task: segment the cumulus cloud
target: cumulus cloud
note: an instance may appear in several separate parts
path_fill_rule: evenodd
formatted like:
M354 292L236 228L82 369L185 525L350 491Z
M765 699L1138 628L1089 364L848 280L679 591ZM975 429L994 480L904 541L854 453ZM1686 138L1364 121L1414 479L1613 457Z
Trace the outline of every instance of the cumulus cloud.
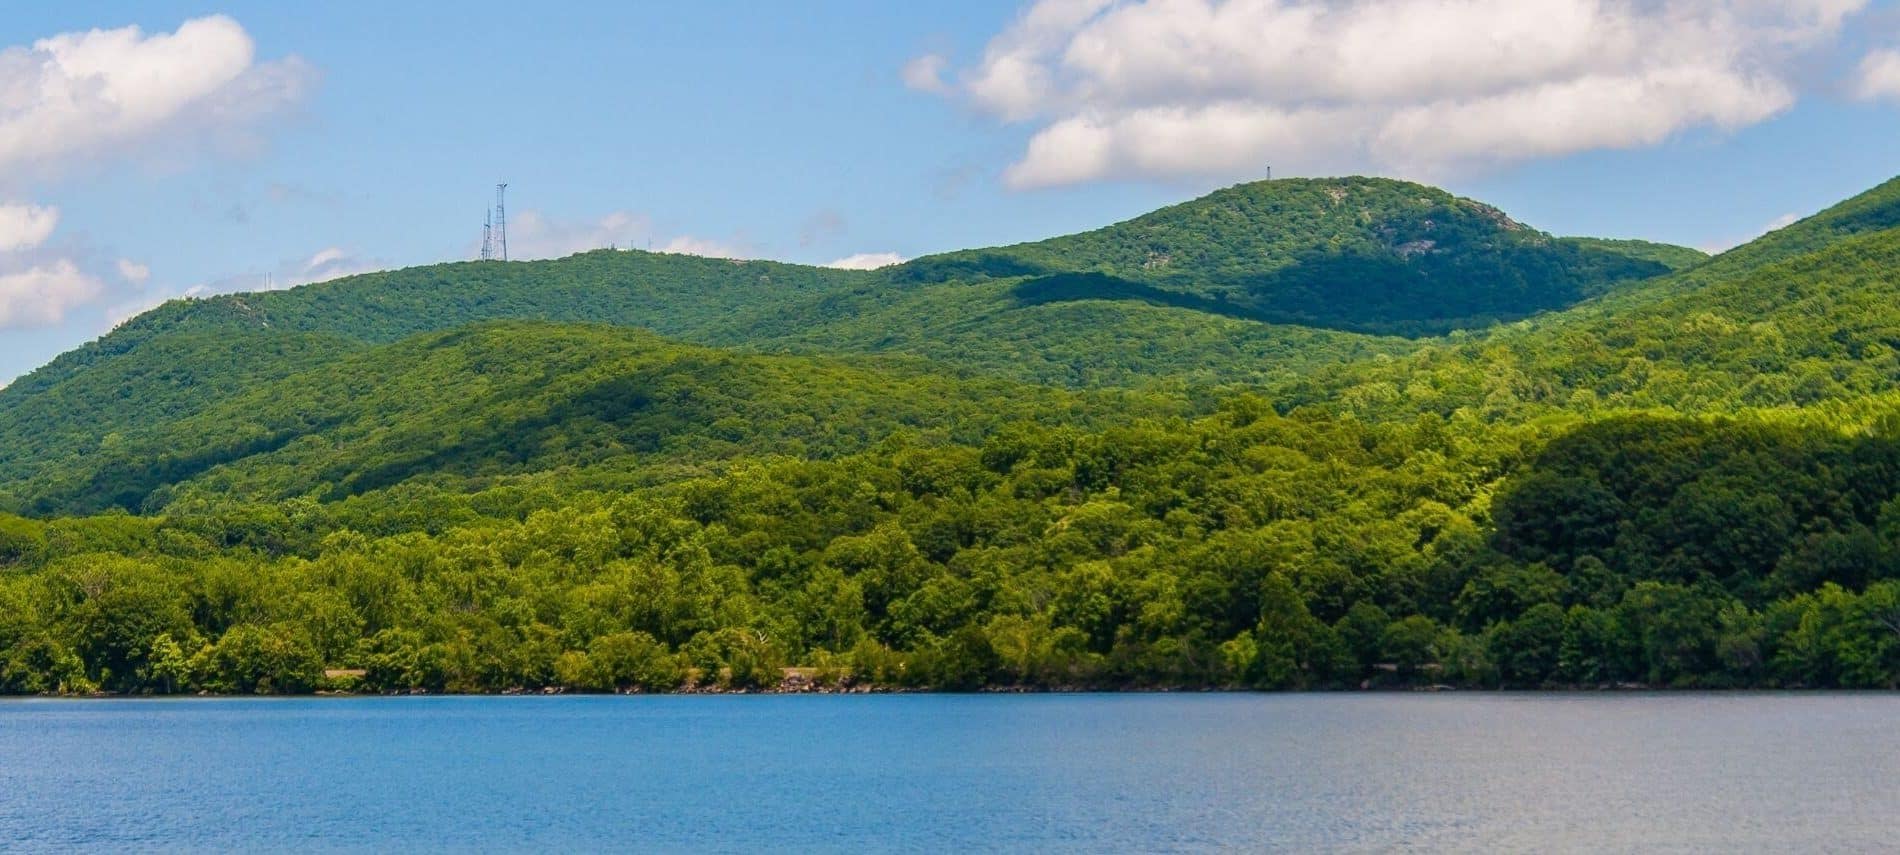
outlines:
M1712 254L1718 254L1794 224L1802 219L1801 215L1790 212L1782 215L1745 235L1723 239L1717 239L1700 244L1697 248Z
M926 54L917 57L905 64L900 73L904 84L913 90L936 94L946 94L952 90L943 78L948 65L947 57L937 54Z
M280 265L278 272L271 277L270 286L276 288L290 288L384 269L388 266L378 261L362 258L340 247L330 247L319 251L298 265Z
M591 220L574 220L551 217L533 209L511 214L508 226L509 257L514 260L551 259L606 248L650 248L658 252L725 258L754 258L759 254L745 241L731 241L684 235L662 238L656 234L652 218L646 215L620 210Z
M242 143L253 122L300 100L316 79L313 69L297 57L257 62L253 40L237 22L221 15L188 20L172 33L147 34L137 27L68 33L0 51L0 170L12 174L57 168L111 153L159 149L181 142Z
M1428 174L1477 169L1588 150L1652 145L1692 128L1736 129L1768 119L1795 103L1792 66L1806 53L1831 42L1868 0L1446 0L1037 0L989 43L981 60L941 87L983 114L1038 126L1022 157L1004 173L1010 186L1028 188L1123 177L1256 176L1271 164L1288 172L1387 171Z
M556 258L613 246L629 246L634 240L647 236L651 230L650 218L620 210L592 220L567 220L547 216L536 210L526 210L519 213L511 213L508 225L509 253L511 259L520 260Z
M171 300L208 297L223 294L280 290L388 269L392 265L379 259L365 257L341 247L331 246L306 256L282 259L261 272L248 272L182 287L143 287L127 298L106 305L103 311L108 326L115 327ZM150 273L144 266L121 260L121 274L129 281L137 281L125 268L130 263L136 272Z
M116 302L107 303L102 310L106 330L115 329L130 320L175 299L205 296L211 293L209 286L199 285L180 291L169 290L139 291Z
M665 253L691 255L713 258L736 259L756 258L756 254L750 247L736 243L690 236L679 236L670 239L664 244L658 247L656 251Z
M0 329L52 326L63 322L68 312L97 298L103 291L103 286L98 280L80 270L72 261L62 259L12 273L0 274Z
M56 229L59 219L58 208L37 206L26 204L0 204L0 252L14 252L36 248L43 244Z
M1863 100L1900 99L1900 50L1880 50L1867 55L1860 64L1854 86L1854 95Z
M174 31L149 34L137 27L70 32L44 38L27 45L0 48L0 184L31 186L76 167L117 157L166 158L202 149L226 152L252 146L259 123L299 101L317 78L312 68L296 57L259 62L253 40L236 21L217 15L185 21ZM104 302L106 316L131 313L176 293L147 294L150 268L133 260L95 261L83 247L56 252L41 250L59 224L61 212L56 208L9 202L0 206L0 270L0 329L61 324L74 308Z
M119 259L116 266L121 278L130 283L137 285L142 285L149 280L151 273L150 266L127 259Z
M883 253L861 253L852 255L829 262L825 267L854 270L872 270L903 263L907 259L898 253L887 252Z

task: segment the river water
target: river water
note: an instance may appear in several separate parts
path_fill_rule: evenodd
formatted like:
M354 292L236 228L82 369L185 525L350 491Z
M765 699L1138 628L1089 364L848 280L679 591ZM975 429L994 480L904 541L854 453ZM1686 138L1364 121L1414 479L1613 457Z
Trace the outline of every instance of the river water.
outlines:
M1212 694L1198 695L526 697L203 700L0 700L0 848L28 850L304 850L973 851L1900 851L1900 695L1794 694Z

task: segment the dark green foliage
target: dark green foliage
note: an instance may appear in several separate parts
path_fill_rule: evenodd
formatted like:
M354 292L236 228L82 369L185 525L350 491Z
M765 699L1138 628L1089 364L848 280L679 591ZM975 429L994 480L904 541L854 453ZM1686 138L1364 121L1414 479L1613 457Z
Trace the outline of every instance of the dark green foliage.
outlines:
M1640 240L1572 237L1561 239L1565 243L1575 245L1581 249L1606 252L1632 259L1660 264L1673 272L1685 270L1699 265L1709 260L1711 256L1697 249Z
M645 328L682 341L759 351L882 355L926 361L931 368L1075 387L1138 386L1164 380L1195 384L1287 382L1317 367L1410 351L1406 341L1286 325L1293 323L1406 334L1474 325L1567 305L1616 281L1663 272L1655 251L1554 240L1518 226L1493 209L1420 186L1370 179L1248 184L1108 229L1037 244L932 257L878 273L637 252L594 251L555 261L447 264L362 275L284 291L177 301L147 313L0 391L0 484L39 476L115 448L121 438L198 415L218 401L411 336L497 320L581 322ZM1103 290L1016 284L1020 276L1080 272L1109 273L1119 285ZM171 481L224 462L218 455L178 454ZM0 491L0 509L25 505ZM140 486L112 501L133 505ZM247 437L267 445L276 434Z
M903 283L937 283L984 278L1043 277L1025 286L1042 302L1059 299L1134 299L1257 320L1383 334L1418 335L1489 324L1565 307L1620 283L1655 277L1686 265L1695 251L1638 242L1559 240L1519 225L1494 208L1418 184L1370 178L1265 181L1245 184L1096 231L1021 245L929 257L906 264L891 275ZM1080 273L1110 277L1087 283L1047 275Z
M254 385L190 416L125 432L108 447L21 484L35 511L156 510L179 500L277 499L306 494L331 501L423 478L435 483L479 484L494 477L566 467L593 467L598 477L636 483L675 478L722 459L773 454L829 457L866 448L898 429L974 442L990 427L1012 418L1088 422L1110 412L1179 410L1180 404L1111 393L1080 395L995 381L958 381L907 371L874 371L828 360L742 355L677 345L636 330L517 322L478 325L357 351L321 368Z
M829 680L949 689L1002 685L1110 688L1213 685L1289 688L1419 684L1892 685L1900 678L1900 481L1890 477L1900 440L1776 422L1638 418L1568 428L1494 488L1485 475L1533 437L1468 423L1373 424L1312 414L1282 417L1235 399L1205 418L1137 422L1094 430L1022 422L982 439L923 444L895 439L835 460L768 458L634 490L591 490L586 467L510 478L474 493L412 484L337 501L198 505L165 518L106 517L11 527L47 529L0 579L0 675L8 691L306 691L321 685L323 668L363 669L361 689L471 691L558 686L588 691L773 688L793 665ZM1704 509L1690 501L1706 484L1732 493ZM1733 514L1784 515L1798 524L1733 523ZM1487 495L1497 525L1484 547ZM1707 512L1730 525L1698 528ZM384 508L423 512L412 523ZM1568 511L1581 495L1585 524Z
M1405 358L1326 367L1281 387L1281 397L1290 403L1341 403L1366 416L1395 417L1468 408L1495 418L1524 419L1555 410L1589 413L1619 409L1666 408L1689 412L1725 412L1758 407L1836 405L1900 390L1900 239L1900 229L1878 227L1900 216L1900 182L1895 182L1680 273L1557 313L1503 327L1483 336L1459 334L1427 345Z
M1495 502L1498 547L1505 555L1568 570L1589 559L1632 578L1683 583L1712 582L1758 606L1765 594L1806 592L1828 582L1858 588L1900 574L1900 544L1881 540L1882 517L1899 491L1900 440L1888 435L1852 437L1794 426L1717 420L1628 418L1587 425L1551 443Z
M933 688L1503 686L1897 687L1900 677L1900 333L1892 270L1900 269L1899 188L1885 187L1717 259L1643 243L1549 239L1477 204L1395 181L1252 184L1086 236L927 259L878 274L609 252L529 265L450 265L160 308L0 393L0 501L27 517L0 513L0 692L224 692L767 689L785 683ZM1517 324L1420 343L1260 322L1267 317L1404 333L1552 309L1594 295L1581 305Z

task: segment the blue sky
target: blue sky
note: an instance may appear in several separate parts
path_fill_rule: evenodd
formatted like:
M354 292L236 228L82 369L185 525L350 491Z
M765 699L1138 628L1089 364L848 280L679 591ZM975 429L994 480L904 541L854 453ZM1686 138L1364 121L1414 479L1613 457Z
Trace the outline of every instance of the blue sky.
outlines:
M1423 179L1493 203L1543 230L1726 246L1900 173L1900 52L1900 22L1889 5L1858 0L1676 3L1672 18L1616 0L1202 0L739 3L140 3L31 4L0 19L0 383L102 333L117 319L168 296L278 286L347 272L469 257L496 179L507 179L517 254L552 255L606 243L826 263L861 254L906 256L1081 231L1251 177L1368 172Z

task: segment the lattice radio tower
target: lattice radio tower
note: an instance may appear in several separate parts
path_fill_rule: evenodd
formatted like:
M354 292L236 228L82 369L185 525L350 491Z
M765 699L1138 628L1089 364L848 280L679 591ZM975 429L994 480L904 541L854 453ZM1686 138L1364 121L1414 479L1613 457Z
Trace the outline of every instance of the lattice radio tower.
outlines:
M505 204L505 191L508 185L504 183L497 183L496 188L496 203L492 228L493 238L500 261L508 261L508 249Z
M480 251L480 260L485 261L493 260L493 244L492 240L493 222L493 211L485 213L485 221L482 234L482 241Z

